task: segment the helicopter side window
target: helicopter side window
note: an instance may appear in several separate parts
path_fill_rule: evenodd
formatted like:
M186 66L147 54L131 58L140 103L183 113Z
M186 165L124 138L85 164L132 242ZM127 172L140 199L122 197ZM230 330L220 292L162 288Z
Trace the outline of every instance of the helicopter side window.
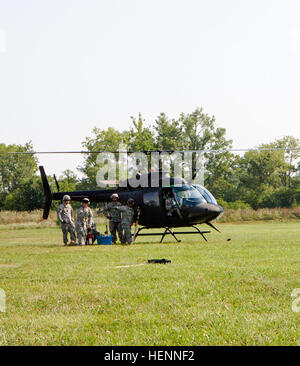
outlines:
M152 191L154 192L150 192L144 193L143 198L144 203L146 206L153 207L159 207L160 203L159 200L159 196L158 191Z

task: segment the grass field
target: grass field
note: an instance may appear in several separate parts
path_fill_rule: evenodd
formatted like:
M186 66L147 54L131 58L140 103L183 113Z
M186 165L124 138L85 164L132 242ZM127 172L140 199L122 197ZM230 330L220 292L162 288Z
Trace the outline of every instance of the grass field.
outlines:
M61 233L58 227L36 227L28 225L18 227L0 226L0 287L6 292L6 312L0 313L0 344L7 345L300 345L300 314L292 311L292 290L300 287L300 222L286 223L268 223L218 224L223 234L211 233L207 244L197 236L181 235L182 243L175 243L170 237L162 244L157 244L157 237L141 238L132 246L62 247L61 242ZM150 264L117 268L121 266L142 264L150 258L170 258L173 263L164 265Z

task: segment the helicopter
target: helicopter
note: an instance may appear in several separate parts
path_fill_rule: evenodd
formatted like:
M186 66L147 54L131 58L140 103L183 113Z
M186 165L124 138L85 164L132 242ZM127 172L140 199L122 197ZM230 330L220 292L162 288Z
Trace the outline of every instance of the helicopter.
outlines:
M52 192L43 166L39 166L43 186L45 201L43 215L43 219L47 219L50 211L52 200L58 200L62 201L63 195L69 195L73 201L77 201L81 202L83 198L89 198L90 201L96 203L106 203L111 201L111 194L118 193L120 202L125 204L129 198L134 199L135 205L135 217L136 227L140 226L134 233L134 240L139 236L144 236L161 235L161 244L166 235L172 235L177 242L182 241L177 238L176 234L200 234L205 241L207 241L205 234L212 232L207 230L201 230L196 226L200 224L205 224L217 231L220 232L211 222L221 216L225 209L218 204L213 195L204 187L198 184L188 184L184 179L170 176L162 171L145 173L135 177L140 180L141 184L134 188L131 179L127 179L127 184L123 184L116 188L108 189L84 191L60 192L58 183L54 175L58 192ZM164 229L164 233L152 232L140 232L146 229ZM180 228L182 227L194 228L194 231L173 231L174 228ZM158 186L153 187L150 183L157 178Z

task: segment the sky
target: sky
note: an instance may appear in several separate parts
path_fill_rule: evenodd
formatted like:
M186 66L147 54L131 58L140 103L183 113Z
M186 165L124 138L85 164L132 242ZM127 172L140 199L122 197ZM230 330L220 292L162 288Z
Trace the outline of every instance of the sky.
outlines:
M228 138L233 139L233 148L249 148L288 135L300 138L300 1L296 0L205 0L0 0L0 143L23 144L32 140L35 151L64 150L81 150L85 137L90 135L94 126L105 129L110 126L122 130L130 126L130 116L137 116L140 111L149 125L162 112L175 119L181 112L189 113L201 106L205 112L215 116L217 126L226 128ZM38 158L48 174L59 174L66 169L75 169L82 161L80 155L43 155Z

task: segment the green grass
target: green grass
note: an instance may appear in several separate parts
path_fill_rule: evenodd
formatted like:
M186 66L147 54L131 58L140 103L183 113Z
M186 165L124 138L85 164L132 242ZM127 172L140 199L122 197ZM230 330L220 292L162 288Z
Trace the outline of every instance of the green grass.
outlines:
M7 300L6 313L0 313L0 344L7 345L297 345L300 339L300 313L293 313L291 293L294 288L300 288L300 260L299 256L300 234L300 223L271 223L219 224L222 234L214 233L209 234L209 243L205 242L197 236L181 235L182 243L177 244L169 236L164 244L157 244L158 237L141 238L132 246L62 247L60 228L34 228L25 226L16 231L8 227L0 229L0 288L5 289ZM121 268L115 268L122 265L143 263L150 258L170 258L173 262L167 265L151 264ZM225 241L230 236L232 241Z

